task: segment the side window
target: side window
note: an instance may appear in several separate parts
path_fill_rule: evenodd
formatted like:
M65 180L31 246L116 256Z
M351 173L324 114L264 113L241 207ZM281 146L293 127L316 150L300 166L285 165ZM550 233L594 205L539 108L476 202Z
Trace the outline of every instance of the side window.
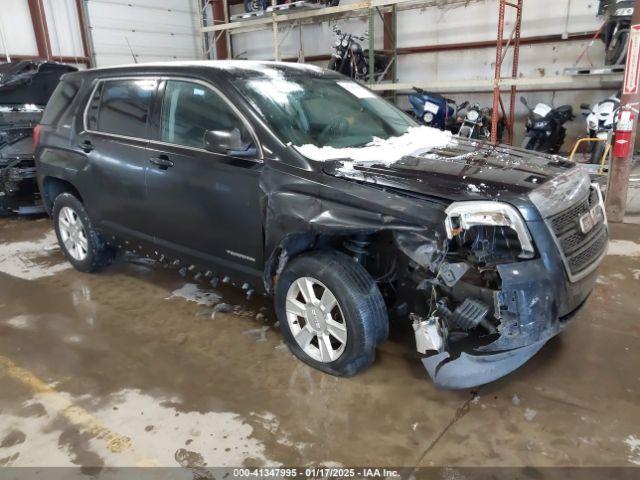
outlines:
M212 90L200 84L186 81L170 80L166 83L162 109L161 120L160 140L164 142L200 148L204 148L204 135L207 130L212 130L230 132L237 128L242 139L249 140L250 138L242 121L222 98Z
M89 103L87 114L87 127L92 130L131 137L146 138L146 127L149 109L156 86L156 80L106 80L99 85Z
M51 97L40 121L41 124L50 125L56 125L60 120L69 107L78 92L81 82L64 80L58 84Z

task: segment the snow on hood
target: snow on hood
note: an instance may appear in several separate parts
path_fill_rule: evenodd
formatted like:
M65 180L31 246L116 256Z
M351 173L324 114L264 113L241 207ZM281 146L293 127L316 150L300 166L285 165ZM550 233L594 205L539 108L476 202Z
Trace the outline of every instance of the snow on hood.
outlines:
M362 147L337 148L328 146L320 147L310 144L293 147L300 153L311 160L324 161L339 159L351 160L355 162L374 162L389 164L393 163L406 156L423 154L435 148L445 147L453 141L451 131L441 131L431 127L421 126L419 127L412 127L403 135L386 139L375 137L372 142Z

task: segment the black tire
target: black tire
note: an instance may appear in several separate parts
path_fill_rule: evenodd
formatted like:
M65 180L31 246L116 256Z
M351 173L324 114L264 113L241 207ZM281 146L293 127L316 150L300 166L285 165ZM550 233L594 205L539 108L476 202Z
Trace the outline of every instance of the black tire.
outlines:
M594 142L595 144L592 150L589 163L594 164L600 164L603 155L605 150L606 146L605 142Z
M244 4L245 12L249 13L262 10L262 2L259 1L261 0L244 0Z
M319 370L337 376L352 376L368 367L375 360L375 347L388 337L388 312L382 296L375 282L365 269L352 258L342 253L334 251L316 251L303 254L291 261L285 268L276 285L274 304L283 336L292 353L302 361ZM289 289L294 282L303 277L312 277L322 283L334 294L342 314L347 333L346 344L342 353L335 361L324 363L313 358L302 349L296 341L289 325L286 312L286 299Z
M115 254L115 248L108 245L94 229L87 213L82 203L73 195L69 193L62 193L55 198L52 210L52 216L55 232L61 249L67 259L77 270L88 273L97 271L105 267L111 263ZM81 260L74 258L65 245L61 235L59 215L63 207L68 207L77 215L77 219L81 224L84 230L87 241L87 246L86 257Z
M625 61L629 31L627 30L619 30L606 46L605 57L605 65L623 65Z
M522 148L528 150L535 150L536 138L535 136L529 135L527 137L526 135L522 143Z

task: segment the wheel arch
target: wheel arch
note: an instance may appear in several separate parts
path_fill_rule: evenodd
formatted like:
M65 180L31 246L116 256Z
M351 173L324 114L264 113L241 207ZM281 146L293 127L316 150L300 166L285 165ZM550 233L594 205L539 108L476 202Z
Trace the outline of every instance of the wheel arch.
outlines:
M41 194L44 206L47 212L50 214L52 213L53 203L57 196L63 193L70 193L77 197L80 202L83 202L82 196L76 187L69 181L57 177L47 176L42 179Z
M263 280L266 292L273 293L279 276L290 261L302 254L313 251L334 250L349 255L357 260L358 254L364 252L358 252L358 242L364 242L368 248L375 249L377 244L371 240L375 237L393 233L393 229L382 229L377 231L365 232L350 232L325 234L321 233L299 233L287 235L272 251L265 263Z

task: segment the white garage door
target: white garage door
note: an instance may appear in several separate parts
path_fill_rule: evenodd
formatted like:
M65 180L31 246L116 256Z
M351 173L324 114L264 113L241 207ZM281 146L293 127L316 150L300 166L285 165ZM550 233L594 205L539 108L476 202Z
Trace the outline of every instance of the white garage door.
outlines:
M197 59L201 58L201 42L197 30L199 23L195 0L115 0L90 0L86 2L97 66L105 66L134 63L134 56L139 63L155 61Z

